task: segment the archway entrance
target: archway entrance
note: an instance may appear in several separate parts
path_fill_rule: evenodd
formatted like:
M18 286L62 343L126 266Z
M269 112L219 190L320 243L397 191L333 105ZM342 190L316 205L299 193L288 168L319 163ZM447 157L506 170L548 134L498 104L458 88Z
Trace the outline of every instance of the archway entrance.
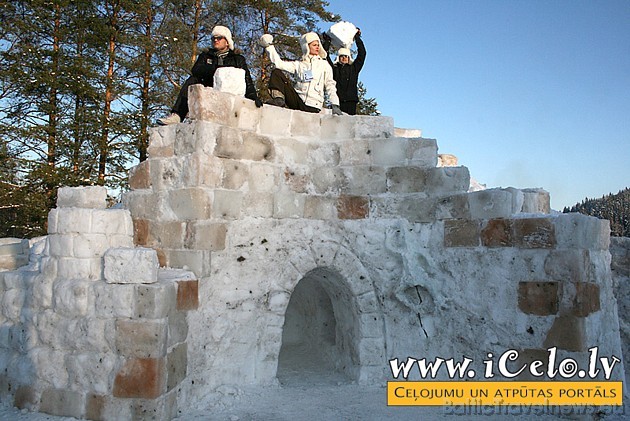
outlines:
M354 299L343 277L330 268L318 268L305 275L297 284L291 296L285 315L281 347L278 360L277 378L283 385L297 385L302 383L315 384L335 384L349 382L357 379L360 364L357 349L359 334Z

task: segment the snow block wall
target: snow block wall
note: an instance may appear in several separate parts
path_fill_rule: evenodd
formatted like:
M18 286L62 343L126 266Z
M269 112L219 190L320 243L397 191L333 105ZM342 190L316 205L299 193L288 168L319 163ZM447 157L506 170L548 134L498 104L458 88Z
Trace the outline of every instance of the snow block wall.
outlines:
M48 235L32 246L29 264L13 271L0 271L0 285L2 294L0 322L0 397L20 408L59 415L98 420L168 418L174 416L176 387L186 376L187 357L186 342L187 330L186 313L197 306L197 280L190 271L159 269L156 250L134 247L132 218L127 209L106 209L106 191L103 187L61 188L58 193L57 208L49 212Z
M28 263L28 257L30 246L29 241L25 239L11 238L0 238L0 270L14 270Z
M396 129L390 117L315 115L271 106L256 108L252 101L194 84L189 91L190 119L185 123L151 129L148 159L132 169L123 209L94 209L91 198L73 199L85 190L73 190L50 215L50 232L37 261L16 271L2 273L2 396L11 396L19 407L95 419L143 418L148 412L157 419L169 419L181 408L195 408L245 385L263 385L325 379L383 385L392 378L388 361L395 358L471 358L477 362L515 348L521 356L514 364L550 358L546 349L557 346L560 356L587 362L589 347L599 346L599 356L621 356L619 325L611 278L608 222L578 214L550 214L548 193L540 189L500 188L468 193L470 178L467 167L438 167L437 141L413 136L417 131ZM623 380L623 368L613 372L615 380Z
M468 193L470 176L466 167L436 167L438 157L436 140L402 137L410 132L396 129L390 117L313 115L271 106L256 109L251 101L194 85L190 92L190 122L152 130L148 160L136 167L129 176L132 189L125 202L133 217L136 244L156 249L162 265L189 268L199 277L199 309L189 314L188 377L183 383L180 401L190 408L221 387L249 384L271 384L315 371L336 373L351 381L383 384L390 377L388 359L412 357L472 358L476 361L516 348L521 362L549 358L547 348L557 346L561 359L568 356L586 362L588 348L598 345L600 355L620 355L619 327L611 283L608 222L577 214L550 214L548 193L540 189L495 189Z
M612 275L615 294L617 298L619 319L622 353L625 356L630 355L630 237L612 237L610 246ZM630 378L630 365L624 364L626 379ZM630 392L625 388L624 401L630 400Z

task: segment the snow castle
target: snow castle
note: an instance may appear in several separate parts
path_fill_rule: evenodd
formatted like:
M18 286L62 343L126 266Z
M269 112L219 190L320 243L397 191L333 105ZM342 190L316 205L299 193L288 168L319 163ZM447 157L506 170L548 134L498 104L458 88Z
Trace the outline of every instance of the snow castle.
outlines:
M363 384L383 384L392 378L388 360L414 357L482 360L510 349L519 350L518 364L548 359L550 346L560 355L587 364L590 348L597 346L599 355L621 356L619 325L611 278L608 222L578 214L551 214L548 193L540 189L497 188L469 193L470 177L467 167L438 167L437 141L420 137L417 131L397 129L390 117L318 115L269 106L258 109L248 100L194 84L190 90L190 119L185 123L151 129L148 159L131 170L123 208L106 209L106 191L100 187L61 188L56 208L49 215L48 235L31 247L28 264L0 273L1 308L0 321L0 397L23 409L96 420L175 418L181 408L193 407L223 386L274 385L292 376L316 376ZM613 379L623 380L623 367L614 370ZM22 244L14 249L26 264Z

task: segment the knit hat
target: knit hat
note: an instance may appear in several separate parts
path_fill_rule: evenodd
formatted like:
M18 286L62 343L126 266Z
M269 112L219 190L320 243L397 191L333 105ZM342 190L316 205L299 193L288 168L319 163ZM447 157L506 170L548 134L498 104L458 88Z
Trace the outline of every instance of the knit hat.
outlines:
M234 50L234 45L232 37L231 32L227 27L223 26L215 26L212 31L211 35L214 36L221 36L225 37L228 42L229 48L230 50Z
M350 49L343 47L339 49L337 53L337 58L335 59L335 63L339 63L340 62L339 58L343 55L350 57L348 63L352 65L353 61Z
M327 54L325 50L321 46L321 42L319 37L315 32L310 32L301 36L300 41L301 49L302 47L303 56L307 56L309 53L309 44L314 41L318 41L320 44L319 56L324 59L326 58Z

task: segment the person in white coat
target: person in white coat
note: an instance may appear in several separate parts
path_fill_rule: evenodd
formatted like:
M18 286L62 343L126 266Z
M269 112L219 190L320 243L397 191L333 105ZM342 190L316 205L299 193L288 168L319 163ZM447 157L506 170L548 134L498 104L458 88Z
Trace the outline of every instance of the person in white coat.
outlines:
M273 36L267 33L261 37L259 43L267 52L269 57L275 68L272 72L268 85L272 99L272 104L298 110L317 113L322 109L324 101L324 95L327 94L332 106L333 115L342 115L339 105L339 100L336 90L336 83L333 77L333 71L326 59L327 54L321 46L319 36L312 31L301 36L300 43L303 55L300 61L285 61L281 59L273 44ZM296 75L297 79L295 85L291 83L282 71Z

